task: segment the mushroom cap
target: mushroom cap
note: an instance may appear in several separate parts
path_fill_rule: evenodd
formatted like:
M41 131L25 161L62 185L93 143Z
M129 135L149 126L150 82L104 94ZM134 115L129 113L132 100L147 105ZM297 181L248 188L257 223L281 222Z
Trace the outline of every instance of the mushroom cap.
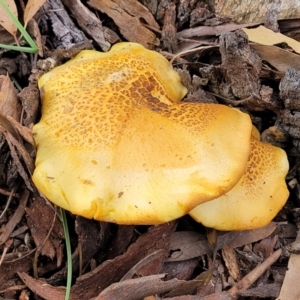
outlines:
M287 201L289 194L285 181L285 177L288 171L289 166L286 154L282 149L266 143L260 142L255 134L251 139L251 150L246 171L238 183L228 192L222 196L209 202L201 204L192 210L189 214L198 222L206 226L219 230L224 230L228 231L235 230L245 230L259 228L268 225Z
M186 94L186 89L181 83L178 75L163 56L134 43L123 43L115 46L107 53L92 51L81 51L74 59L42 76L38 86L43 90L42 101L42 116L40 121L33 129L37 149L36 168L32 178L37 188L52 202L75 214L94 219L122 224L156 224L173 220L187 213L199 204L217 197L231 189L238 181L244 172L250 151L251 121L248 115L222 105L178 102Z

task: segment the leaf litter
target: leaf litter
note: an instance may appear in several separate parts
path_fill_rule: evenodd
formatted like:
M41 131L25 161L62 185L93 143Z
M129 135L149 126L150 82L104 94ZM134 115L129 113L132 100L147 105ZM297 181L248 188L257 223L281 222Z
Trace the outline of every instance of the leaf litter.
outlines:
M26 25L31 19L39 25L35 27L35 36L40 36L40 52L55 65L67 60L83 47L90 48L92 38L95 48L107 51L111 45L120 40L137 41L149 48L155 48L171 60L189 89L186 101L212 101L238 107L248 112L264 139L283 147L289 155L291 170L287 178L291 183L291 198L274 222L261 229L246 231L208 234L203 227L186 216L175 222L152 227L140 226L123 226L95 221L69 215L73 254L73 274L72 299L140 299L147 296L157 299L235 299L243 297L296 299L299 291L294 281L299 271L299 243L296 233L299 220L299 132L298 113L299 68L298 41L257 26L261 23L236 24L211 12L208 6L197 4L192 1L182 1L176 5L161 1L103 1L91 0L84 4L77 0L71 14L66 9L69 4L68 0L50 0L46 1L28 1L22 16ZM42 60L35 66L29 57L15 53L8 55L2 53L0 60L3 74L0 78L0 196L2 200L0 222L1 226L0 237L1 256L0 263L0 293L10 299L24 299L33 292L42 299L64 299L66 274L66 259L64 250L64 235L59 214L53 206L37 193L30 179L35 154L30 127L39 119L39 99L36 80L43 71L39 66L47 64ZM259 39L261 32L281 39L266 45ZM8 75L14 75L22 84L22 91L18 94ZM16 37L16 29L3 18L8 31ZM278 24L287 32L292 22L283 20ZM84 22L94 20L98 33ZM250 43L245 32L251 34Z

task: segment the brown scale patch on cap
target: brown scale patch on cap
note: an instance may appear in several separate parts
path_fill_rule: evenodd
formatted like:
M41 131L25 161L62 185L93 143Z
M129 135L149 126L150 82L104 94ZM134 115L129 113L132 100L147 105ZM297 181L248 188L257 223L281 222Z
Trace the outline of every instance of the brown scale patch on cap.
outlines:
M41 122L46 122L50 133L54 132L54 136L73 147L84 148L92 146L96 149L100 149L103 144L109 145L121 134L132 110L148 108L155 110L167 110L172 101L167 94L156 75L157 70L153 68L150 62L142 56L138 57L128 52L118 55L117 59L101 58L91 64L90 61L84 61L69 68L62 76L56 76L55 86L44 85L45 93L43 99L47 98L47 107L43 109L48 111L43 116ZM101 129L101 141L95 141L95 137L99 134ZM58 117L62 122L57 124Z

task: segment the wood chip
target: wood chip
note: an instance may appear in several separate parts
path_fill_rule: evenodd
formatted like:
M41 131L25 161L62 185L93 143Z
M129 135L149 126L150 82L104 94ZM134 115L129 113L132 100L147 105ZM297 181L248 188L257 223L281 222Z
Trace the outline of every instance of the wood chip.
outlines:
M113 19L115 23L118 27L121 33L128 41L140 43L147 48L152 49L158 44L155 34L143 25L140 20L145 20L149 26L159 29L159 27L154 18L152 14L141 4L136 0L128 0L124 2L120 0L101 0L103 1L95 0L89 0L88 5L106 14Z

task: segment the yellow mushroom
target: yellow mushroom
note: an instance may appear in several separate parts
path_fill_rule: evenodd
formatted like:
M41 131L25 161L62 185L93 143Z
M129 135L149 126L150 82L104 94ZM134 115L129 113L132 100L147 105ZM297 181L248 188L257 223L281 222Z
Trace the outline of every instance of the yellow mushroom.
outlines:
M259 141L258 138L257 130L253 130L251 141L251 149L246 171L236 186L222 196L209 202L203 203L192 210L190 214L195 220L206 226L219 230L240 230L253 229L265 226L272 220L283 206L288 198L289 194L285 181L285 177L288 171L288 162L286 154L282 149Z
M123 43L115 45L109 52L82 51L74 59L42 76L38 86L43 90L42 101L42 116L40 121L33 129L37 147L36 168L32 178L36 187L52 202L76 214L89 218L123 224L157 224L175 219L187 213L199 204L220 196L232 188L244 173L250 151L251 122L248 115L222 105L179 102L187 92L178 75L164 57L135 43Z

